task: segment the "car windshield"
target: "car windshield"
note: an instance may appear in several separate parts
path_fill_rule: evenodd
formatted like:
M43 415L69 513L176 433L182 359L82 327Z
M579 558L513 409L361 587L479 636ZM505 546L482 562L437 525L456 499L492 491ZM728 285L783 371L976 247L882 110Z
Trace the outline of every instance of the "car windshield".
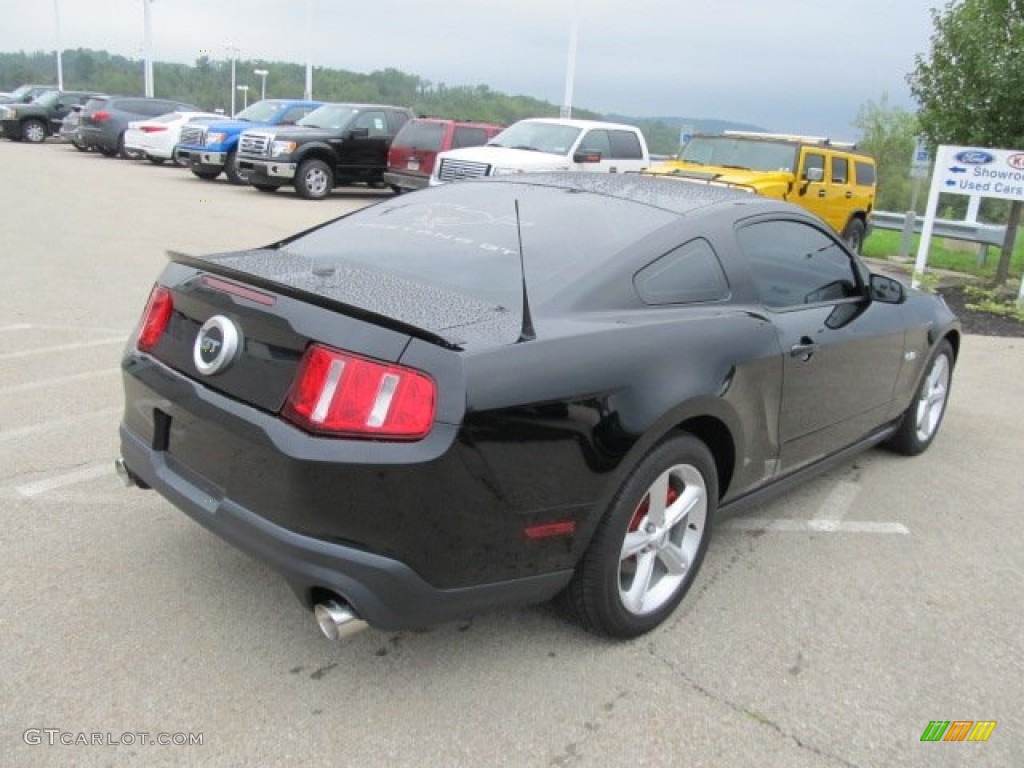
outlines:
M725 136L696 136L691 139L683 149L679 159L683 161L696 164L759 171L776 171L793 172L796 166L797 154L797 147L792 143Z
M317 108L295 123L301 126L334 130L340 130L345 127L355 114L359 112L358 108L329 104Z
M417 282L433 285L509 309L518 308L521 298L520 252L517 231L522 230L522 248L530 299L539 304L617 255L626 247L674 220L675 215L659 208L610 197L527 183L464 182L435 188L430 193L402 196L361 210L284 245L284 252L309 258L326 267L351 264L361 268L395 274ZM516 203L521 217L517 227Z
M581 132L581 128L539 121L522 121L511 126L494 137L487 145L530 150L554 154L566 155Z
M59 92L55 91L47 91L36 97L33 101L33 103L41 105L45 107L50 108L56 105L60 96Z
M251 105L238 114L235 119L237 120L251 122L272 122L277 115L287 107L279 102L271 101L261 101Z

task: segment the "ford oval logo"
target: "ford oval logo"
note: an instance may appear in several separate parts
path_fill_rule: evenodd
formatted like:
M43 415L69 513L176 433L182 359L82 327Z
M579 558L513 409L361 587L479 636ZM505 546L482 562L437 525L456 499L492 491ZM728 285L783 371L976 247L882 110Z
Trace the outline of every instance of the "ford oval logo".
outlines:
M200 374L210 376L225 370L235 359L241 347L242 335L237 325L225 316L217 315L206 321L201 328L196 338L193 350L193 361Z
M960 152L955 155L957 161L964 164L977 165L983 165L991 163L995 160L995 156L988 152L979 150L966 150Z

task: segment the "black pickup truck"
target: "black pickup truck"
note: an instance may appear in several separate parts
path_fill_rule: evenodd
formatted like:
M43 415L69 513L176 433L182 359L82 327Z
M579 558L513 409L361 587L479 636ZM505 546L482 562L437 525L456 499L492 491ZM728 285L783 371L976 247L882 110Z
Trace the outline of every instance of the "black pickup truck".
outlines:
M247 130L241 135L237 162L239 169L249 174L249 182L261 191L273 191L286 184L292 184L299 196L308 199L322 199L328 196L335 185L349 183L383 184L383 174L387 167L387 154L392 140L402 126L415 115L408 108L373 104L332 104L323 105L300 120L293 126Z
M16 103L0 105L0 129L6 138L16 141L25 141L33 143L43 142L47 137L58 133L63 118L76 106L84 105L90 98L105 98L104 94L92 92L50 90L44 93L29 103Z

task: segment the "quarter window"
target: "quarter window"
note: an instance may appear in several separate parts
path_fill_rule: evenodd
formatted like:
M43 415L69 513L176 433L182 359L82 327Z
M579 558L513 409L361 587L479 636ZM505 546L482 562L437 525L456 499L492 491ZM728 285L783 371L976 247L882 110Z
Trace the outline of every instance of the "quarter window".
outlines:
M850 258L836 240L811 225L795 221L778 220L751 224L740 229L737 234L739 245L746 256L759 299L766 307L779 308L836 301L859 296L858 285Z
M719 300L728 297L729 291L727 279L715 253L710 244L705 239L695 239L666 254L642 269L634 277L634 286L645 304L657 305L689 303Z
M856 183L859 185L870 186L874 185L876 180L875 175L875 166L869 163L857 161L855 165Z

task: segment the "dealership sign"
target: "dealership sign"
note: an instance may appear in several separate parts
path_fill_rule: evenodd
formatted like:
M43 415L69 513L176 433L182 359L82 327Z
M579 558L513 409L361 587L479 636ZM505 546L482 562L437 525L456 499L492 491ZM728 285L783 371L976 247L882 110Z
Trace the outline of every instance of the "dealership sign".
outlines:
M937 148L930 190L915 267L913 284L917 286L926 266L929 245L933 230L940 194L956 194L979 198L995 198L1018 201L1024 201L1024 149L1013 150L942 145Z

